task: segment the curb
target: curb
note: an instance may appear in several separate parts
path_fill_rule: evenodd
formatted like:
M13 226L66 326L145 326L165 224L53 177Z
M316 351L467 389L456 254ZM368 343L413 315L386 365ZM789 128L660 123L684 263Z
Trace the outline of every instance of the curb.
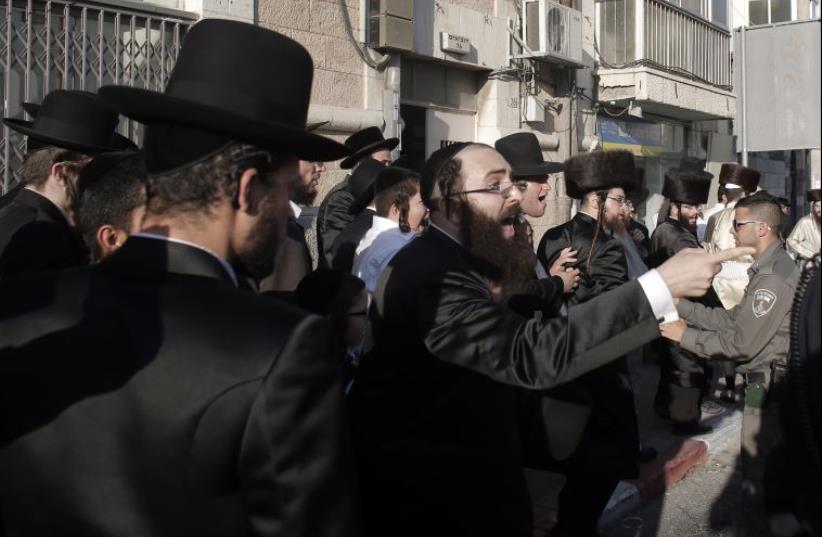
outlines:
M660 457L641 471L640 478L629 482L624 481L620 483L609 501L599 520L599 527L601 532L612 526L627 515L636 511L645 503L661 494L685 477L690 470L709 461L712 452L717 451L738 435L741 428L741 410L736 410L707 419L703 423L713 426L714 430L709 434L684 440L675 451Z

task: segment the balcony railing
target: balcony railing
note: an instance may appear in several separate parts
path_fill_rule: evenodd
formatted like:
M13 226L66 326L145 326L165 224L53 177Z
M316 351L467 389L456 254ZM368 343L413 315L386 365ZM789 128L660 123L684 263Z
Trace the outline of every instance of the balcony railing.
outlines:
M660 0L605 0L597 3L597 45L600 64L606 68L623 68L645 65L668 71L722 88L730 88L732 83L731 62L731 35L729 31L667 2Z

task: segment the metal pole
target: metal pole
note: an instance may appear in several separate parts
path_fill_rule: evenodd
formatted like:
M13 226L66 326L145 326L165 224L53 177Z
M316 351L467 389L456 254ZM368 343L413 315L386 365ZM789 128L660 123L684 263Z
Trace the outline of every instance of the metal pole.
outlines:
M742 152L742 165L748 166L748 157L747 122L746 80L746 27L744 24L740 29L740 55L741 101L741 130Z

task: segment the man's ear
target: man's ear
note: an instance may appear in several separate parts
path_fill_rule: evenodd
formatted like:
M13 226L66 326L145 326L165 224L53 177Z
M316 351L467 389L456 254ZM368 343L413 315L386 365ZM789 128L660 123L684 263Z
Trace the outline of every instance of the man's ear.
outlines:
M57 162L52 165L50 169L50 175L57 177L59 182L63 185L67 179L66 170L66 165L62 162Z
M254 211L258 201L258 195L256 191L259 189L259 175L256 168L247 168L242 173L238 182L237 190L233 204L235 209L249 213Z
M115 251L122 246L128 236L126 232L109 224L104 224L98 228L96 235L96 239L103 257Z

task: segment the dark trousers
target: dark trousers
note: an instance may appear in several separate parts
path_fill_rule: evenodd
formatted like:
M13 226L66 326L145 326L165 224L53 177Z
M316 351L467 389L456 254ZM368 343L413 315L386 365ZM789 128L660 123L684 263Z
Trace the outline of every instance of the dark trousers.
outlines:
M562 536L575 537L593 537L598 536L598 521L621 478L607 466L580 460L569 465L566 475L566 482L561 491L559 497L557 519L557 533Z
M671 342L663 342L660 351L660 379L655 399L655 406L658 413L670 418L674 423L691 423L698 422L701 416L700 408L703 398L707 395L712 375L712 370L707 360L700 359Z
M753 537L769 534L765 500L765 475L767 459L782 442L782 436L779 421L779 407L780 391L785 388L781 377L777 382L770 370L746 374L746 383L745 404L742 421L740 466L742 477L739 514L741 518L740 528L742 537Z

